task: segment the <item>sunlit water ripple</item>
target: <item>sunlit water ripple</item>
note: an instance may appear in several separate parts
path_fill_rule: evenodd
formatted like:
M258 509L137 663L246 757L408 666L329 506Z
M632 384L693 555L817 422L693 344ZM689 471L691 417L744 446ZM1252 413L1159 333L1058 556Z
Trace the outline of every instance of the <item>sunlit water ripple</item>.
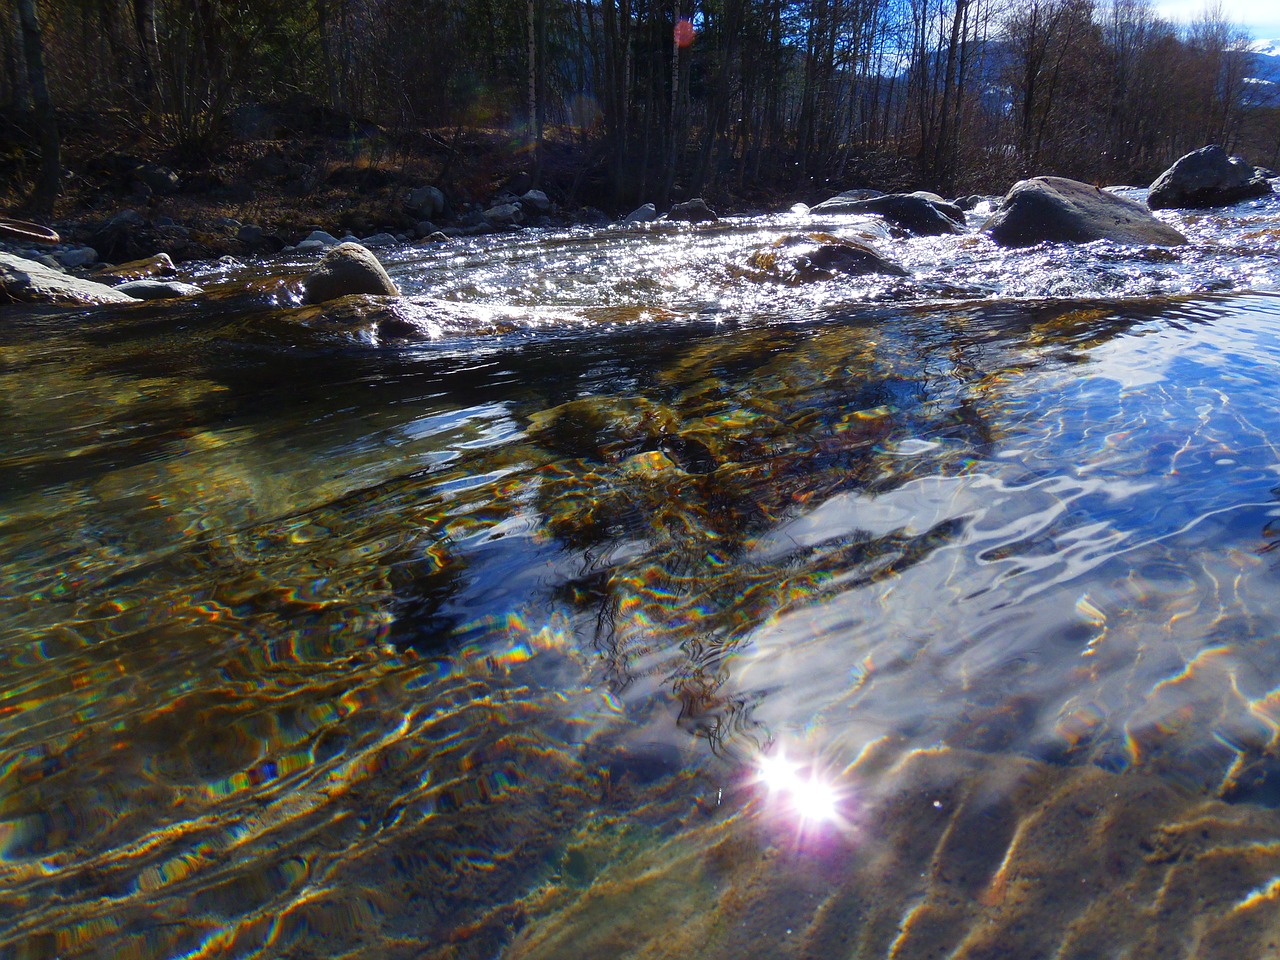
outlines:
M71 312L10 308L0 333L5 429L0 461L0 957L1087 957L1264 956L1280 930L1280 604L1280 392L1280 195L1213 213L1163 214L1193 241L1173 250L1095 244L1002 252L978 234L898 241L866 219L789 214L721 222L513 234L388 252L403 298L303 306L282 276L306 261L200 269L205 299ZM750 269L751 253L799 231L863 238L906 267L911 276L780 282Z

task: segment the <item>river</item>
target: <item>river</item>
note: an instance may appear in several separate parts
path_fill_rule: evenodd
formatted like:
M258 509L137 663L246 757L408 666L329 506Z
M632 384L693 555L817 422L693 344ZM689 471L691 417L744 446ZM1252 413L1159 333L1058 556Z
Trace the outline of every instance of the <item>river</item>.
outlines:
M1215 211L1160 213L1192 240L1173 249L1096 244L1000 250L980 234L894 240L871 219L792 212L718 222L536 231L379 252L404 296L304 306L287 277L307 270L306 258L196 266L201 298L89 309L6 307L0 337L0 958L909 958L1262 957L1280 940L1280 194ZM768 269L777 240L802 233L866 239L904 265L909 276L793 277Z

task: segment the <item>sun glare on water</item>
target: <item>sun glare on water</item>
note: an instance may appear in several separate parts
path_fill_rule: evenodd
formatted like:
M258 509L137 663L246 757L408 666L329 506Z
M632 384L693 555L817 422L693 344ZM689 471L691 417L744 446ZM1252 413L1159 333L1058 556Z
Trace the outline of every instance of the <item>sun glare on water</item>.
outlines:
M784 750L780 748L772 754L762 755L756 763L756 779L766 790L770 800L796 819L800 830L831 824L843 828L851 826L846 808L850 798L835 779L813 762L798 762L788 758Z

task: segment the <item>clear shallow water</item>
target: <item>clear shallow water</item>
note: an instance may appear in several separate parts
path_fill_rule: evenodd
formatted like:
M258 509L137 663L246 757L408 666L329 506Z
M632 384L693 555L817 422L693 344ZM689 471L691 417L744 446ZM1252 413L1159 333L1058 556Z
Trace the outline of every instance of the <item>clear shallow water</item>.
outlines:
M1172 218L1194 241L1174 252L1091 245L1002 253L975 236L877 243L913 276L780 284L746 270L750 254L799 229L874 236L866 222L768 217L718 226L511 237L397 252L387 260L406 297L305 308L258 272L205 272L212 296L189 304L4 316L0 526L0 956L736 957L1263 956L1280 931L1278 583L1280 298L1276 198L1218 214Z

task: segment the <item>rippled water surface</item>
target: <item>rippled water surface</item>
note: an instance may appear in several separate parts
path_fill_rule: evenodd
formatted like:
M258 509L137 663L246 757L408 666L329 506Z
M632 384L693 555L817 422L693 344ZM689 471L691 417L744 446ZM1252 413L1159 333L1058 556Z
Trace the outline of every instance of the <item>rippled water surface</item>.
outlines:
M386 254L404 297L300 307L287 277L306 261L201 269L202 299L89 310L5 308L0 334L0 957L737 958L1262 957L1280 940L1280 195L1212 213L1164 214L1193 241L1171 250L1096 244L1002 252L979 235L900 240L867 219L797 215L477 239ZM909 276L793 276L754 255L795 234L864 239L903 266Z

